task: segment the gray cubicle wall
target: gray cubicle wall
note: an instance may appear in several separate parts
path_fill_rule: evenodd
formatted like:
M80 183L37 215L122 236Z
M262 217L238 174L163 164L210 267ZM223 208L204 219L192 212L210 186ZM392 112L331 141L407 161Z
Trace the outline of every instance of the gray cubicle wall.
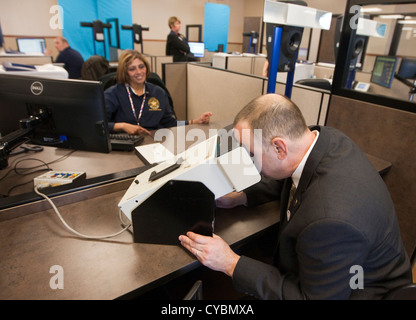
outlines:
M249 54L238 55L230 54L221 53L217 54L214 54L212 58L212 63L214 67L242 73L255 75L262 76L263 67L266 60L266 56Z
M177 119L182 120L188 119L187 114L187 63L167 63L162 65L163 72L162 77L169 92L172 98L173 102L173 106Z
M300 109L308 125L313 125L317 124L321 125L325 125L325 121L329 102L330 98L330 92L328 91L310 87L301 85L293 85L291 99ZM277 83L275 92L284 95L285 93L285 86L281 83ZM266 82L264 90L267 91L267 82Z
M157 74L162 78L162 76L163 72L162 67L164 63L169 63L173 61L173 57L171 56L159 56L144 54L148 61L151 67L151 72L153 72Z
M267 92L267 79L262 77L191 63L168 63L163 65L163 78L174 102L174 106L178 119L194 119L204 112L209 111L213 112L213 120L232 120L241 108L253 99ZM298 105L306 119L308 126L317 124L324 125L326 117L327 108L331 92L304 86L294 85L292 93L292 100ZM285 87L284 83L276 83L276 93L284 94Z
M416 113L404 111L336 95L332 95L329 109L327 124L340 130L354 140L364 152L388 161L392 163L392 167L383 177L393 199L400 226L403 242L410 257L415 252L416 244L416 167L413 161L416 157L416 142L414 135L416 124Z
M208 111L213 111L213 119L228 119L232 122L236 114L250 101L262 94L263 88L263 79L258 77L254 77L247 74L236 73L210 67L206 67L195 64L188 64L187 74L188 76L188 89L187 112L189 119L197 118L202 113Z

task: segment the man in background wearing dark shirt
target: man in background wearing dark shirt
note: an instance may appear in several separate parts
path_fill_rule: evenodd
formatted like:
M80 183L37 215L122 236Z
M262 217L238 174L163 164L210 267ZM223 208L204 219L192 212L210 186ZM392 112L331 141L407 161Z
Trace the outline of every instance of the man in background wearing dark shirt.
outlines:
M67 70L69 79L81 79L81 71L84 60L79 52L75 50L70 47L67 41L64 37L57 37L54 41L55 46L59 53L58 57L56 58L55 63L64 63L64 68Z

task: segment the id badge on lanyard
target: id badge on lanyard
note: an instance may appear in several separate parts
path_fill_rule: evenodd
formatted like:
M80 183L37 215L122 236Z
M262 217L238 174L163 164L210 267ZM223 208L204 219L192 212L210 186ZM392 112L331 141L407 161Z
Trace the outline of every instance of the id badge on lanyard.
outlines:
M125 86L127 91L130 103L134 118L136 119L137 125L141 126L140 125L140 121L142 114L146 98L146 91L144 94L143 99L140 110L138 116L136 116L136 113L133 101L131 95L131 93L129 89L129 85L127 83Z

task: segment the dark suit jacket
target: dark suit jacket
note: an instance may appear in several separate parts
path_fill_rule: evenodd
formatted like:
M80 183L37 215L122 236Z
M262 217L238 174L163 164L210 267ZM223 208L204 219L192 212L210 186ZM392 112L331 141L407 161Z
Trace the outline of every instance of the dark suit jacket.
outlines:
M176 34L175 32L171 31L167 37L166 50L166 55L173 56L173 61L176 62L194 61L198 60L190 53L190 48L188 44L187 40L184 36L180 34Z
M388 291L411 281L410 263L402 243L394 206L389 193L379 174L358 147L347 137L335 129L324 127L316 127L311 130L320 130L320 135L306 163L290 208L291 217L288 223L286 216L288 193L287 181L264 181L246 190L249 206L276 198L281 190L281 213L279 231L273 267L242 255L234 271L233 282L237 289L262 299L379 299ZM356 288L361 278L365 288ZM362 267L363 274L358 270L356 266Z

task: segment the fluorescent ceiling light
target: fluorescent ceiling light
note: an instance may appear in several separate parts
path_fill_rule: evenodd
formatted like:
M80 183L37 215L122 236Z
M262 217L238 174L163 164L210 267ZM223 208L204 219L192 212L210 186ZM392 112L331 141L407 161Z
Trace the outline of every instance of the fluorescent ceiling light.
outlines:
M398 21L398 23L403 24L416 24L416 20L400 20L402 21Z
M363 8L362 7L361 12L369 13L370 12L381 12L382 10L381 8L373 7L369 8Z
M391 14L393 15L380 15L377 17L384 19L402 19L405 17L402 15L398 15L400 14L395 15Z

